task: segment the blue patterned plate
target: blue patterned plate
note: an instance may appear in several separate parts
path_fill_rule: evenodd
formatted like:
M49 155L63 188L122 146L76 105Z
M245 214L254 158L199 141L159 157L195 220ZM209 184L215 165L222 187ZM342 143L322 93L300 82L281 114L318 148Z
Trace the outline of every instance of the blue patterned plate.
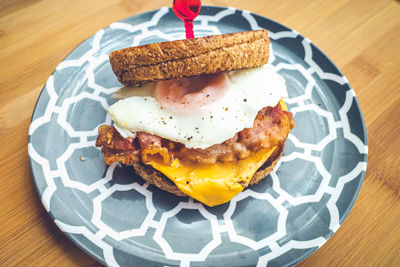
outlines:
M114 102L110 95L121 86L113 74L108 61L108 53L114 50L136 45L184 38L184 28L171 9L165 8L133 16L102 29L75 49L56 69L49 78L38 100L29 130L29 154L34 180L43 204L61 230L81 248L100 262L111 266L158 265L204 265L229 266L238 265L279 266L296 264L324 244L340 226L352 208L362 184L367 162L367 143L364 122L356 97L347 80L332 62L306 38L295 31L268 19L249 12L228 8L204 6L193 27L197 36L267 28L270 32L272 48L272 65L286 80L290 98L287 102L296 124L287 141L283 156L270 176L239 194L231 202L212 208L206 207L190 198L178 197L159 190L135 176L131 168L114 164L108 167L104 164L101 152L94 147L99 124L112 124L106 110Z

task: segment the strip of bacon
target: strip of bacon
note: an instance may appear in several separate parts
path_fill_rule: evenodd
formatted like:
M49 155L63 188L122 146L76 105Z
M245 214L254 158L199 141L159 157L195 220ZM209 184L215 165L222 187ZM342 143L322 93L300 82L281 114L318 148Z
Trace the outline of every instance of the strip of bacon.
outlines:
M136 138L123 138L113 126L100 126L96 146L101 147L105 157L106 165L116 161L129 165L135 162L146 161L155 155L161 157L165 163L171 162L175 157L185 161L197 162L213 164L219 161L224 162L230 162L245 158L249 156L251 152L255 152L262 148L271 148L281 142L285 141L290 131L294 126L293 117L291 113L283 110L279 104L274 107L266 107L259 112L255 120L252 128L245 129L238 133L232 138L220 144L214 145L206 149L191 149L187 148L182 144L165 139L158 136L142 132L138 132Z

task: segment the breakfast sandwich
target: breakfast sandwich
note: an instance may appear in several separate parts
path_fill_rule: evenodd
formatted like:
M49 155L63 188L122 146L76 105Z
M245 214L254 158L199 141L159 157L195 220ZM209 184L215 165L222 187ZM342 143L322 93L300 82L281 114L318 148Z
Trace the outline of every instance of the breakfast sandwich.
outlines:
M281 156L287 136L294 125L293 117L282 100L287 96L285 81L268 63L269 53L269 39L267 30L252 31L165 42L133 47L111 52L110 61L112 68L118 79L124 86L112 96L118 101L110 107L108 111L113 121L113 126L100 125L96 146L101 147L106 164L117 162L133 167L134 171L145 180L161 189L179 196L189 196L209 206L214 206L227 202L249 185L257 183L270 173Z

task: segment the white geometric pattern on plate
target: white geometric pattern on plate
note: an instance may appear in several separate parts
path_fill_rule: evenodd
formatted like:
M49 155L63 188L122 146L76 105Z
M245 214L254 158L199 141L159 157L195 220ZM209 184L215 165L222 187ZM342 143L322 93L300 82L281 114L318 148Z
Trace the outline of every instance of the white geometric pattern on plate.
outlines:
M335 109L328 103L317 103L314 96L318 83L329 81L348 86L348 81L344 76L323 70L313 59L315 51L310 41L291 30L269 31L274 54L270 56L274 68L283 75L292 87L300 86L290 82L290 75L301 75L307 84L287 100L290 109L294 116L297 126L288 139L284 155L271 174L271 179L265 179L263 184L252 187L237 195L225 206L225 210L215 215L215 210L206 207L190 198L179 198L174 206L161 212L155 203L153 193L158 191L139 181L119 184L116 172L122 169L117 163L112 165L99 177L89 170L103 159L90 150L94 145L98 127L98 122L87 130L77 130L70 123L78 123L92 107L100 110L98 116L103 116L100 124L112 124L106 110L110 104L110 95L119 88L117 83L106 80L96 82L96 73L108 70L107 54L114 46L106 47L110 40L107 36L117 31L132 34L129 38L121 39L121 46L137 45L153 39L170 40L184 38L184 32L166 32L154 26L162 25L161 20L173 12L167 8L162 8L157 11L145 14L140 24L130 24L129 20L112 24L107 28L99 31L85 43L89 48L80 56L73 54L61 63L49 78L40 98L45 102L38 102L29 130L30 140L28 149L36 184L45 208L55 219L55 223L77 243L99 260L111 266L117 266L121 264L116 257L114 244L134 237L143 236L153 229L153 240L160 248L157 253L165 260L164 264L179 264L186 267L192 263L206 261L219 245L227 238L232 242L239 243L253 250L259 250L261 257L252 259L251 263L262 267L275 259L279 263L289 264L282 257L294 249L298 249L297 262L323 244L337 230L351 208L366 169L366 157L368 150L365 138L361 138L352 131L349 119L350 109L358 103L351 87L345 92L343 103ZM104 201L115 193L126 191L140 195L138 207L145 207L146 215L141 219L140 226L133 229L120 231L102 220ZM211 226L209 236L198 237L210 239L207 243L193 244L192 248L198 248L197 252L182 252L173 241L175 236L164 237L166 227L171 226L169 221L185 210L192 210ZM289 236L288 229L292 227L288 219L290 213L296 213L296 209L311 203L322 203L318 215L326 208L329 219L326 231L307 240L299 240L303 237L301 232ZM206 15L200 15L194 31L202 35L220 33L219 23L230 16L239 16L247 22L251 29L259 29L259 18L247 11L240 11L233 8L205 8ZM235 218L247 210L240 208L249 203L268 203L272 210L269 214L278 213L274 220L276 230L272 233L244 231L252 222L242 221L235 226ZM298 167L298 160L310 167L314 176L307 177L315 183L307 192L296 191L285 183L288 175L284 169ZM329 173L334 167L332 151L341 142L350 143L348 156L361 158L350 168L342 168L336 173ZM304 52L303 63L290 62L290 57L283 54L281 40L299 40ZM313 138L300 132L302 122L302 113L312 113L316 119L313 123L321 123L323 129ZM70 200L88 206L87 210L83 208L82 214L87 214L86 221L73 217L74 209L66 209L65 216L52 206ZM349 202L344 201L344 211L339 212L338 201L346 185L356 179L357 185ZM65 77L62 71L68 70L72 72L77 68L84 71L79 78L79 84L70 83L75 88L64 88ZM80 154L87 153L89 159L81 158L82 170L75 170L70 165L71 156L80 149ZM52 148L40 141L44 134L53 138L52 142L64 143L55 159ZM89 242L100 250L97 254L89 249L85 242ZM65 194L63 190L71 190L72 194ZM291 184L295 184L302 181L293 180ZM146 254L136 255L145 259ZM84 106L78 104L82 101L86 101ZM260 212L261 216L269 216Z

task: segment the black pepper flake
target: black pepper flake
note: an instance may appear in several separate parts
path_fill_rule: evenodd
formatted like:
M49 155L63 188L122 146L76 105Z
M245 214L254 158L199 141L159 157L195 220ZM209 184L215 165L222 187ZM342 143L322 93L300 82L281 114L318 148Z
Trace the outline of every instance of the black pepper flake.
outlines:
M188 142L189 141L194 137L192 136L188 137L187 138Z
M214 116L210 116L211 120L213 117Z
M146 101L149 99L145 98L143 99Z
M199 127L195 127L196 130L199 130Z
M165 125L168 123L163 120L162 123Z
M246 97L245 99L243 99L244 102L248 102L247 101Z
M171 119L172 119L172 116L168 117Z
M206 97L209 97L211 95L207 94Z
M202 120L204 120L204 117L202 117Z

